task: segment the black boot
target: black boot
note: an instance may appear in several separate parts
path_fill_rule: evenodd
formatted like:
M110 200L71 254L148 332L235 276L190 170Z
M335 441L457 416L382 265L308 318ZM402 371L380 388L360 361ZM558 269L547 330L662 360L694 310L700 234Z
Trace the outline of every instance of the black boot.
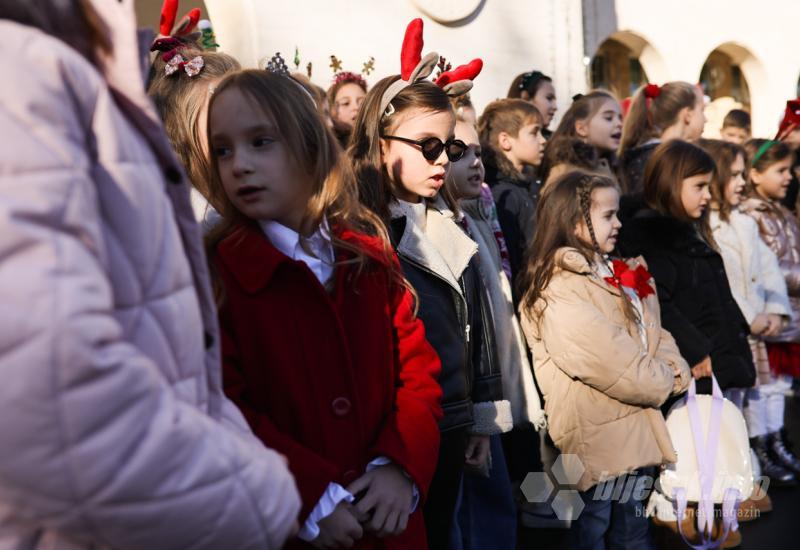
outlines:
M762 471L762 475L769 477L771 483L778 486L791 485L795 485L797 480L793 473L774 461L768 449L768 435L755 437L750 439L750 445L756 455Z
M769 445L769 449L775 461L786 469L800 475L800 460L787 447L784 441L785 434L781 431L768 434Z

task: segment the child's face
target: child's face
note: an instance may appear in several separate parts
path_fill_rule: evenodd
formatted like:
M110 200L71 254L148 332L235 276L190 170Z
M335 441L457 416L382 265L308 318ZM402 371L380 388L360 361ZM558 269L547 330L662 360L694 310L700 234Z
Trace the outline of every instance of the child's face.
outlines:
M310 177L299 170L288 153L287 147L270 117L254 105L253 101L236 88L228 88L217 97L209 113L210 148L217 160L219 177L225 193L234 206L247 217L258 220L274 220L296 231L300 231L300 224L311 194Z
M742 128L731 126L722 128L720 134L722 140L740 145L743 145L750 137L749 132Z
M621 108L617 100L609 99L603 103L595 115L587 121L577 121L575 130L578 135L590 144L604 151L616 151L619 147L623 128Z
M509 159L518 169L528 166L536 166L540 165L542 160L546 141L541 131L541 126L539 122L535 120L530 120L520 128L518 135L515 137L501 131L500 137L501 141L500 145L506 155Z
M455 127L455 138L461 140L468 146L467 152L460 160L450 163L448 171L448 183L457 199L470 199L479 196L485 174L485 170L481 160L481 148L478 136L474 126L459 120Z
M548 127L552 120L557 110L557 100L555 90L553 84L548 81L543 81L531 101L543 117L543 126Z
M774 163L767 167L763 172L759 172L751 168L750 175L757 192L763 197L770 200L780 200L785 197L791 178L791 174L790 169L792 160L790 156L783 160Z
M704 99L700 91L696 89L696 100L693 108L689 113L688 121L686 125L684 138L688 141L694 141L700 138L703 132L706 119L704 112Z
M335 105L333 115L335 119L344 124L351 126L353 125L357 116L360 107L363 102L366 95L364 91L358 84L352 83L348 83L341 86L336 95L334 102Z
M735 207L741 202L742 193L744 189L746 181L744 177L745 164L742 155L738 155L731 166L731 177L724 190L725 200L728 204Z
M684 209L688 216L693 219L699 219L710 202L711 196L709 188L713 173L709 173L692 176L683 180L681 188L681 201Z
M617 216L619 209L619 193L613 186L594 189L591 194L590 218L597 243L602 253L610 253L615 249L619 230L622 225ZM593 246L591 235L585 222L581 220L575 230L576 236L589 246Z
M395 197L410 202L417 202L422 198L434 198L444 184L449 161L445 151L434 161L428 161L423 155L420 146L400 141L381 138L380 142L382 161L394 189ZM434 111L418 109L410 109L400 114L395 127L387 129L389 135L415 140L434 137L444 142L454 137L455 117L451 111Z

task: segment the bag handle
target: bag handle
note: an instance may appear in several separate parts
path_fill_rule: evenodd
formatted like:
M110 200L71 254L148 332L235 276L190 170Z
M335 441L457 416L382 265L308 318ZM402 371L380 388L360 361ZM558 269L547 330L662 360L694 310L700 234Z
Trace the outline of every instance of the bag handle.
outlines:
M741 496L738 490L731 488L726 490L723 499L723 520L724 534L714 543L711 538L714 514L714 504L711 495L713 489L714 475L724 400L722 392L716 379L712 373L712 405L708 433L704 441L702 430L702 423L696 397L696 382L692 378L686 397L687 410L695 446L695 451L700 479L701 495L698 505L698 528L702 541L699 546L692 545L681 532L681 521L684 517L686 506L686 495L685 488L676 488L673 495L673 504L678 520L678 527L685 542L694 548L716 548L725 540L731 528L735 531L739 528L736 516Z

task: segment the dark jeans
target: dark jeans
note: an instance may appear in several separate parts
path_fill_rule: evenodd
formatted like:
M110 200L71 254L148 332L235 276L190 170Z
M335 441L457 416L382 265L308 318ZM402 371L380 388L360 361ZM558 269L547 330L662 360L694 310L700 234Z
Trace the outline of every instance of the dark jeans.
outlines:
M454 520L464 465L466 447L469 435L467 427L447 431L442 433L437 467L428 494L423 513L425 519L428 543L430 549L444 549L448 548Z
M651 550L655 549L650 533L649 520L645 515L647 500L651 491L654 472L654 468L643 468L636 473L618 477L579 493L585 507L577 518L572 523L570 536L572 550L624 550L628 549ZM650 483L645 485L645 476L649 477Z
M512 492L512 488L503 454L503 449L499 435L490 437L492 467L487 478L478 473L468 471L464 473L463 477L456 522L450 547L453 550L507 550L516 548L516 508Z

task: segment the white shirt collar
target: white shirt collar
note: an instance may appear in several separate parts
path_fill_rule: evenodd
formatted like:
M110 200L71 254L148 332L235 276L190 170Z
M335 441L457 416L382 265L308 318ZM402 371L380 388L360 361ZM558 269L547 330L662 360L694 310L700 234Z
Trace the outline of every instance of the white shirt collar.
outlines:
M330 238L330 232L327 220L324 216L322 222L317 230L305 240L312 254L307 253L301 243L301 237L297 232L273 220L260 221L260 225L263 231L272 244L281 252L291 259L304 262L310 268L321 284L325 285L330 279L333 274L333 265L335 261L335 254Z

